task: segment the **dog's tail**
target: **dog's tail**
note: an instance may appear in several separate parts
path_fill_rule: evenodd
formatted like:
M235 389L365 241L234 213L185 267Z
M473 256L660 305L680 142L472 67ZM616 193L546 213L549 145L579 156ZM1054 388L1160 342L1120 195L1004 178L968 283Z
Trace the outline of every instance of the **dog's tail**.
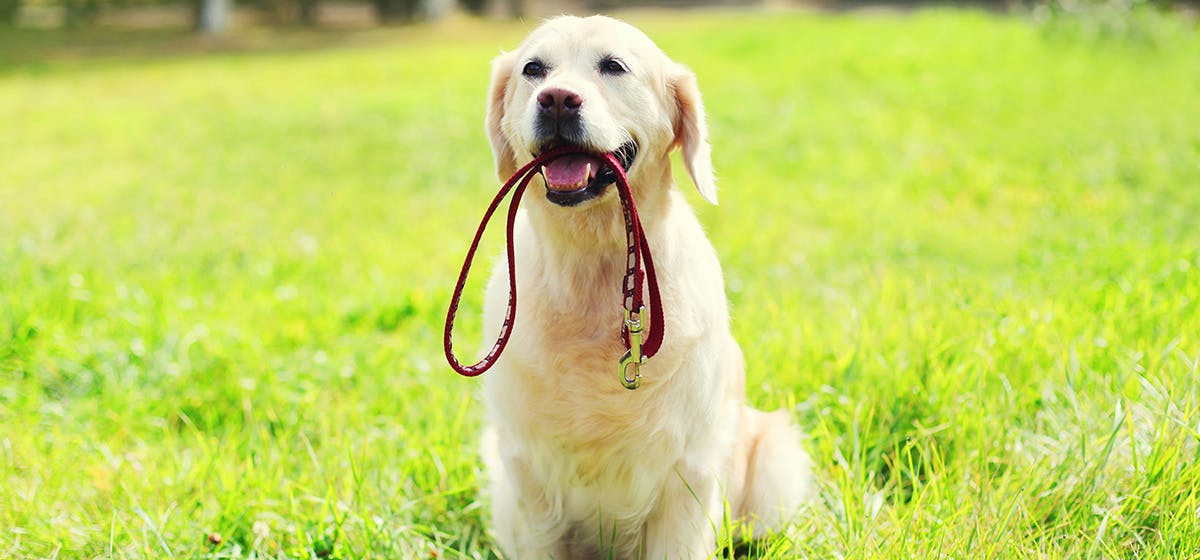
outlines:
M740 513L743 520L753 524L752 536L756 539L781 528L794 517L803 505L815 498L816 492L812 461L800 445L800 435L785 410L766 413L744 406L742 416L742 435L749 444Z

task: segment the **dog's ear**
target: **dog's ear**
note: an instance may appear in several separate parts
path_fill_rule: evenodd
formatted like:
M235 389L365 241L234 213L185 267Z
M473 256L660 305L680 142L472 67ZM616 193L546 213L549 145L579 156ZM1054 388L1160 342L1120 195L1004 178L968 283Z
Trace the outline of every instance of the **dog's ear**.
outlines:
M681 148L683 161L689 174L700 194L711 203L717 204L717 195L704 109L695 74L684 65L676 65L669 83L669 91L674 99L676 111L674 123L674 145Z
M514 152L502 130L502 122L504 114L506 95L516 57L516 52L507 52L499 55L492 62L492 69L485 123L486 130L493 152L497 175L501 181L505 181L517 171Z

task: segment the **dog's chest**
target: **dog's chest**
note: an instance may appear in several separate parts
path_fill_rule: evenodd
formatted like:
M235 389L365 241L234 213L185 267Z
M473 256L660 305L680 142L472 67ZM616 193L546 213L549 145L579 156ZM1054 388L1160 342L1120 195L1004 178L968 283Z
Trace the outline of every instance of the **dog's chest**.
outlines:
M662 488L664 474L670 472L682 453L688 428L682 416L668 412L671 402L679 403L682 396L651 384L635 391L626 390L618 381L617 364L625 349L620 336L621 317L618 297L612 297L609 306L564 306L525 315L531 319L519 335L529 336L514 354L507 373L520 380L521 390L511 396L513 417L528 451L534 477L544 482L546 490L560 493L566 517L578 521L596 521L595 514L630 520L644 518ZM657 369L647 368L648 375Z
M673 436L663 434L625 433L614 440L588 443L538 438L527 440L528 464L535 479L541 482L542 490L562 505L564 518L569 521L590 523L593 529L596 521L606 525L621 520L618 529L638 528L658 499L665 483L664 478L679 458L676 453L680 446L675 442L663 441Z

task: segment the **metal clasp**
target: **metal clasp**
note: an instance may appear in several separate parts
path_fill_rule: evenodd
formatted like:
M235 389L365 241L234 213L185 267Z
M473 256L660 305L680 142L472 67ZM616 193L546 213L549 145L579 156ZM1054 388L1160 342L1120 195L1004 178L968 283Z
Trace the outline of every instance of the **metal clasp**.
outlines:
M640 366L645 363L646 358L642 353L642 335L643 331L641 319L642 308L638 308L636 315L628 309L624 309L625 319L625 325L628 331L630 347L619 360L618 373L622 384L626 389L633 390L640 386L641 378ZM632 367L632 377L629 375Z

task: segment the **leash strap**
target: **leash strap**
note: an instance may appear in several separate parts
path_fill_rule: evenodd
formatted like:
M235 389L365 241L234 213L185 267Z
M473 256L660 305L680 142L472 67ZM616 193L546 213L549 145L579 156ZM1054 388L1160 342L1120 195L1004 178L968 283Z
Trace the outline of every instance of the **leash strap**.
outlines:
M448 310L444 331L444 352L450 366L459 374L468 377L480 376L495 364L508 342L516 316L517 299L514 242L514 224L520 201L528 184L543 165L561 156L579 152L577 148L566 147L547 152L535 158L516 172L501 188L486 211L465 257ZM618 195L622 205L627 244L626 270L621 287L625 319L621 335L627 351L619 362L618 368L622 382L628 389L636 389L640 381L639 366L657 353L663 338L663 312L656 274L649 247L624 170L613 155L605 154L603 158L615 172ZM487 226L500 204L511 191L513 195L507 214L506 248L509 291L505 316L495 343L480 361L470 365L463 365L453 353L452 336L455 317L474 257ZM642 333L648 329L643 320L643 284L648 288L650 321L648 335L643 344Z

